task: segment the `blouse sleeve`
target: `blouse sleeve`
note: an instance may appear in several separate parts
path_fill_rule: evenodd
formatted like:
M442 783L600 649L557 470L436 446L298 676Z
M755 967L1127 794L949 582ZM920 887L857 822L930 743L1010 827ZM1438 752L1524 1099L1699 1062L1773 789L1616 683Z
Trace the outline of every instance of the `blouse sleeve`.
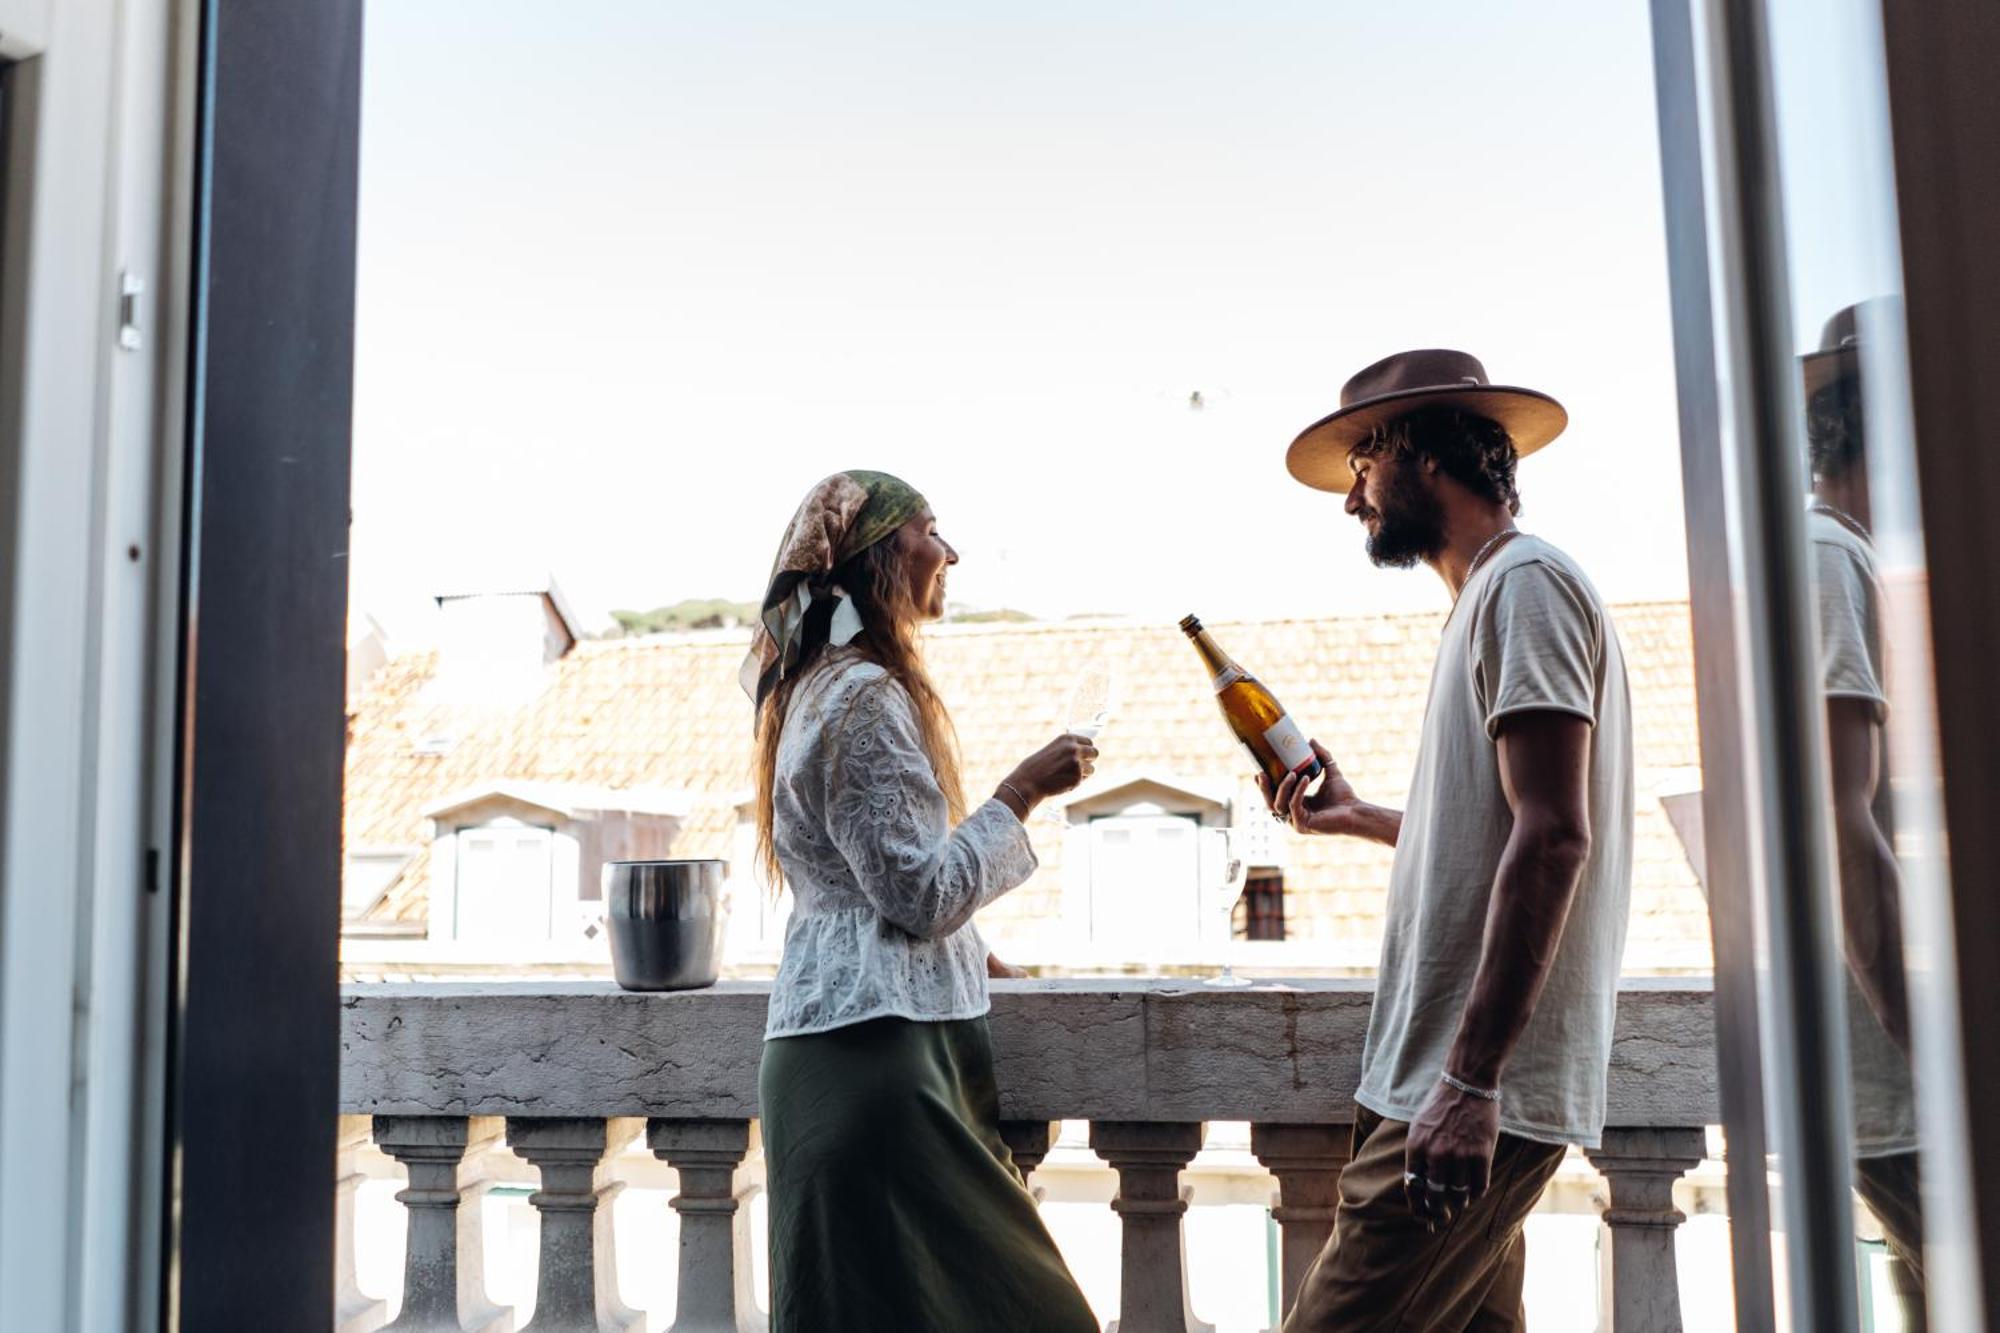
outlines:
M1004 804L990 799L954 829L949 826L948 805L921 742L914 709L906 691L895 680L882 676L859 686L832 730L824 808L830 837L852 870L860 890L887 921L916 937L930 939L947 936L968 922L978 909L1025 881L1038 865L1024 826Z

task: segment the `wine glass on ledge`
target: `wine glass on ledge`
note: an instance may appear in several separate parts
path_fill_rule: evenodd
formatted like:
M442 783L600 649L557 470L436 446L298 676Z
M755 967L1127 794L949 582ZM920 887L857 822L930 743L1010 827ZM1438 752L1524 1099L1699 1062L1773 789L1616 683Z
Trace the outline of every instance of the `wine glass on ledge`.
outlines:
M1203 979L1205 985L1221 988L1242 988L1252 983L1234 974L1232 965L1234 913L1248 879L1247 858L1250 838L1247 831L1234 828L1202 829L1208 853L1201 858L1201 899L1204 909L1219 917L1221 970L1217 975Z

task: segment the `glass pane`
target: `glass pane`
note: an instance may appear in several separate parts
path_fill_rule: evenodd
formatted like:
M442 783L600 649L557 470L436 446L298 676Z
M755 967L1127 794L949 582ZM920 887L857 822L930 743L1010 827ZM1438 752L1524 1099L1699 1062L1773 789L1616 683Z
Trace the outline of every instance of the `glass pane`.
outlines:
M1860 0L1772 0L1773 68L1804 456L1806 528L1816 616L1833 860L1834 917L1840 929L1856 1216L1856 1264L1863 1326L1884 1330L1925 1328L1918 1080L1905 920L1937 894L1940 866L1927 850L1934 846L1931 679L1922 542L1915 502L1896 209L1877 10Z

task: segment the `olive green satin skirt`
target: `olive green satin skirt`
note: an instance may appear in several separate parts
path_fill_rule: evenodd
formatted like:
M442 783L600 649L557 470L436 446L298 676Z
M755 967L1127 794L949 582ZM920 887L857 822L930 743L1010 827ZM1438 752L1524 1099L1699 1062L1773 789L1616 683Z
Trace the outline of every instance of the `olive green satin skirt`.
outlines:
M772 1333L879 1333L932 1330L948 1333L1097 1333L1099 1324L1073 1281L1001 1139L990 1039L985 1018L936 1023L884 1018L823 1032L766 1041L760 1073L762 1132L768 1172Z

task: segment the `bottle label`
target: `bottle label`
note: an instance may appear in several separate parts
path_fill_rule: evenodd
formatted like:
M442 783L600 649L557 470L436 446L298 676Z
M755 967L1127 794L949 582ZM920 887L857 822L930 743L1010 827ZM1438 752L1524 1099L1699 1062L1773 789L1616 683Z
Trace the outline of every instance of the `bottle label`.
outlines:
M1263 733L1263 739L1288 771L1298 772L1314 766L1316 757L1309 744L1287 713Z
M1212 684L1213 691L1218 694L1233 684L1250 678L1248 674L1239 667L1232 666L1225 669L1213 677Z

